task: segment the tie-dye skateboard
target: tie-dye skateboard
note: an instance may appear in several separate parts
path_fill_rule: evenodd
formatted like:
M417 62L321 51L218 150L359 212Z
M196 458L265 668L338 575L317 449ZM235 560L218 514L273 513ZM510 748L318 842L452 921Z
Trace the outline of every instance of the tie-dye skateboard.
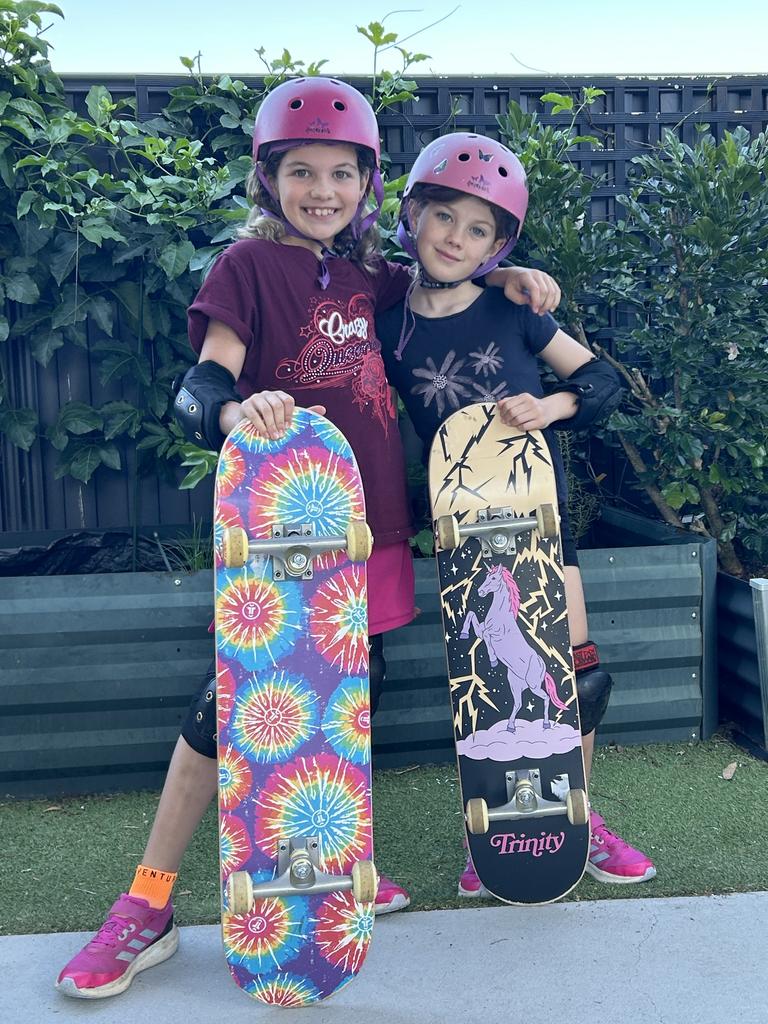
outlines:
M276 441L261 438L245 423L229 435L219 459L215 503L215 577L220 850L223 942L230 971L238 986L265 1003L294 1007L326 998L350 982L363 965L372 933L377 876L372 859L372 831L366 565L371 548L360 475L349 444L333 424L319 415L297 408L287 435Z
M431 444L429 479L456 746L468 844L477 874L490 894L510 903L544 903L560 898L576 885L584 872L589 848L588 810L572 655L569 640L555 478L546 441L539 431L523 432L503 426L493 404L477 404L458 411L445 421Z

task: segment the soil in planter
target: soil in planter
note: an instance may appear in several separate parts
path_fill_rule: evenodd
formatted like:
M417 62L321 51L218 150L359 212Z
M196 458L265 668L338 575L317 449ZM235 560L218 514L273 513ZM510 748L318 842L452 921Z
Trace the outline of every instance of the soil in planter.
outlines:
M0 549L0 577L64 575L99 573L130 572L137 568L146 571L163 571L167 569L160 550L156 541L145 537L137 538L136 557L134 562L134 538L130 532L112 531L103 533L77 532L61 538L46 546L30 546Z

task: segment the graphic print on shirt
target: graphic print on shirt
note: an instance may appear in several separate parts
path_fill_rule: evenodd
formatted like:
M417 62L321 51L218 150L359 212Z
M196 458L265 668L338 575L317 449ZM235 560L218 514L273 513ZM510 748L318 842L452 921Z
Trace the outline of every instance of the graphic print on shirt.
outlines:
M501 373L504 363L499 354L499 347L491 341L487 347L469 353L471 368L479 379L474 379L459 372L465 367L467 359L457 359L454 349L448 352L439 369L432 357L427 357L425 367L412 369L412 375L422 381L411 388L411 394L422 395L426 409L434 399L438 414L442 419L447 404L452 410L457 410L463 405L473 402L497 402L508 395L508 386L504 379L494 386L492 378Z
M373 306L367 294L358 293L347 301L332 299L312 299L310 307L311 320L300 330L300 337L306 340L296 358L283 359L277 366L276 378L294 390L351 387L354 402L362 411L368 407L387 435L390 423L395 421L396 410L387 381L379 342L375 335Z

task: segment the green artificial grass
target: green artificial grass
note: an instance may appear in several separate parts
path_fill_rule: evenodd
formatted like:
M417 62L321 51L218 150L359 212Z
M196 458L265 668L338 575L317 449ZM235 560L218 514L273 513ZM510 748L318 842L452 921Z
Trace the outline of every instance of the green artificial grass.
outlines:
M586 876L569 899L639 898L768 890L768 765L719 736L705 743L597 749L590 798L609 826L650 854L657 866L658 878L638 886L605 886ZM6 801L0 804L0 828L5 852L0 864L0 934L95 929L114 898L129 885L147 839L158 797L155 792L41 801ZM487 904L456 898L457 880L464 863L459 791L454 764L375 772L376 862L379 870L409 889L413 911ZM210 808L184 860L174 895L180 924L212 923L219 920L215 812ZM736 761L737 767L730 782L722 777L723 768Z

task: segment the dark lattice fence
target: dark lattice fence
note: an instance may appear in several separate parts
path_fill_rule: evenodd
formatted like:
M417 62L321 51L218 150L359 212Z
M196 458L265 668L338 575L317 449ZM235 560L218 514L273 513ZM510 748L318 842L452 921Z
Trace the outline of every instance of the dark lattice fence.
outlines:
M598 135L604 147L596 151L586 142L573 155L588 174L602 179L593 199L593 216L612 220L616 196L626 187L628 162L644 148L657 142L664 127L675 131L687 144L694 141L697 123L708 123L719 140L724 130L743 125L754 135L768 124L768 77L688 78L472 78L421 79L417 101L386 112L379 121L393 176L408 170L420 148L443 131L470 130L497 136L496 115L504 113L510 100L516 100L526 111L536 111L543 122L568 123L568 116L548 117L540 96L551 91L578 94L583 86L597 86L605 91L577 126L578 134ZM133 486L130 471L120 474L101 469L87 487L69 478L55 480L55 454L48 445L37 444L25 454L0 438L0 531L22 533L187 523L194 516L208 518L211 488L203 483L191 495L158 478L141 479ZM22 343L9 341L10 397L13 404L35 406L44 425L54 420L60 406L73 399L96 405L122 396L120 383L111 389L102 388L85 351L71 346L58 352L45 370L32 360ZM100 78L115 98L136 96L138 117L145 120L159 113L168 101L169 90L187 80L169 76ZM85 98L95 79L63 76L72 107L85 112ZM362 80L353 82L364 90L369 83Z

